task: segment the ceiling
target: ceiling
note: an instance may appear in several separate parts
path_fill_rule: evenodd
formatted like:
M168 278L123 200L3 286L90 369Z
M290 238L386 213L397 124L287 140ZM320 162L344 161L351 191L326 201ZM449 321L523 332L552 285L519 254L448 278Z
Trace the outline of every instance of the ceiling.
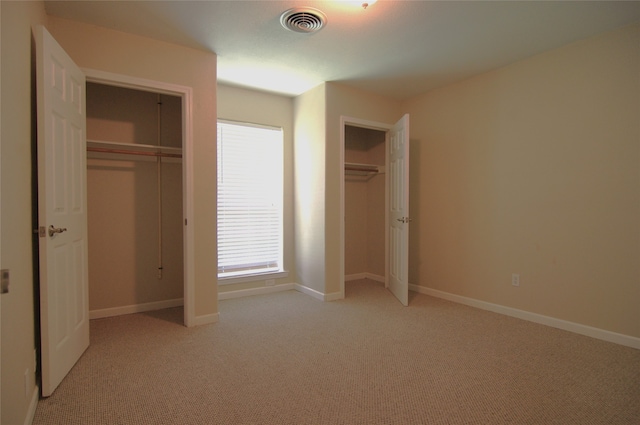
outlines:
M640 21L640 1L431 1L381 0L365 9L357 2L337 1L126 1L47 1L45 5L48 14L214 52L218 55L218 81L226 83L295 96L325 81L335 81L396 99L405 99L575 41ZM280 24L280 14L293 7L311 7L321 10L328 17L325 27L312 35L286 31Z

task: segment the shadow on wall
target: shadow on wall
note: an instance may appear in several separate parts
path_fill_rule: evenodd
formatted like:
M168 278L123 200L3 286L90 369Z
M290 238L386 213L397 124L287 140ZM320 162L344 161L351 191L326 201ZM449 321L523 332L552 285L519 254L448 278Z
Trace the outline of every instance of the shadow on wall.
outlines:
M426 282L421 282L420 275L421 261L422 261L420 241L422 239L420 235L423 230L422 221L422 209L420 203L420 197L413 195L422 193L420 173L423 171L420 169L422 150L423 150L422 141L415 139L410 139L410 166L409 185L410 190L409 207L409 216L412 220L410 224L409 241L409 284L426 284Z

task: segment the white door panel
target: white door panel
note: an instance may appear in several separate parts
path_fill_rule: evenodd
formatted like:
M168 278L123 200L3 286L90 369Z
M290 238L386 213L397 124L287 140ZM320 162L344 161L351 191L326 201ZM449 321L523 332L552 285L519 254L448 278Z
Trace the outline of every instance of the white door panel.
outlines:
M37 37L38 151L38 208L40 232L39 245L40 267L42 394L46 396L50 395L70 370L89 345L88 291L87 248L85 104L84 100L85 78L83 73L43 27L39 27ZM57 229L57 233L50 233L50 228Z
M389 223L389 289L403 305L408 306L408 273L409 195L409 115L405 114L394 126L390 132L389 155L389 211L388 215Z

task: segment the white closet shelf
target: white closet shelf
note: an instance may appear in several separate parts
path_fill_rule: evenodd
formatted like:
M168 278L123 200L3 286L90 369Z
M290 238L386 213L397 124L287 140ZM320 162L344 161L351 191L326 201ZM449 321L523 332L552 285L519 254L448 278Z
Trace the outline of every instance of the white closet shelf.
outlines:
M163 157L182 158L182 149L180 148L143 144L126 143L94 140L87 139L87 151L91 152L134 155Z
M385 167L379 165L371 164L351 163L345 162L344 165L345 170L345 174L349 175L366 176L370 176L381 173L385 173Z
M120 142L104 141L87 139L87 146L91 146L100 147L105 146L121 147L133 149L152 149L156 150L159 149L163 151L169 152L182 153L182 148L171 147L154 145L145 144L125 143Z

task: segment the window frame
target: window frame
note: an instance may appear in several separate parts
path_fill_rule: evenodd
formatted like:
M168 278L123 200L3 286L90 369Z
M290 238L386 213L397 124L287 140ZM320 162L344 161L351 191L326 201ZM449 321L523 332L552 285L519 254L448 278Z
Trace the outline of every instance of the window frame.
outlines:
M285 185L284 180L285 172L284 168L285 148L285 131L283 127L279 126L269 125L218 118L216 124L218 136L219 132L219 124L226 124L243 127L247 127L279 131L281 135L281 155L280 159L282 167L280 171L281 183L280 194L279 229L279 257L277 267L257 269L249 269L242 271L228 272L223 276L218 270L217 275L218 285L224 285L247 282L288 277L288 272L285 268L284 261L284 246L285 240L284 217L285 209L284 202L285 197L284 190ZM219 193L217 188L216 193L216 228L218 228L218 207L219 209L218 197ZM219 155L219 139L216 142L216 154ZM219 177L219 171L216 174L216 186L218 189ZM219 257L219 239L217 242L218 259ZM218 165L223 160L219 158L217 161Z

